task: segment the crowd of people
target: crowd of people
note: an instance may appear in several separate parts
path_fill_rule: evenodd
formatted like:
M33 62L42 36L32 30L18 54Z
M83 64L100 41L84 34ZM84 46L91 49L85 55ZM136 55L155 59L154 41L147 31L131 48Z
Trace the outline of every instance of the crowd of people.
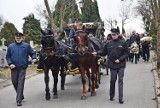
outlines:
M133 31L131 35L124 36L120 35L119 36L120 39L124 40L127 44L129 51L129 57L128 55L127 61L129 61L133 63L137 64L140 58L142 58L144 62L148 62L150 59L150 50L152 45L151 40L151 36L147 35L149 34L144 33L138 34L140 33L136 33L136 31ZM112 39L111 34L108 34L108 35L104 37L104 43L106 43L108 41Z

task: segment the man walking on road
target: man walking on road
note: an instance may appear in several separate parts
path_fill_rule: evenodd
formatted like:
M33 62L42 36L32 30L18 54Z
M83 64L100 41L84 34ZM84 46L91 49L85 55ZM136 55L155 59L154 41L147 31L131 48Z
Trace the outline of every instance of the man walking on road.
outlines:
M128 48L126 42L123 40L118 38L118 30L116 29L111 29L111 32L112 40L108 42L107 43L104 47L103 51L101 52L94 52L91 54L95 55L99 55L103 56L108 55L108 65L110 69L111 76L110 83L110 100L113 101L114 101L115 91L115 84L117 79L117 75L118 75L118 79L119 95L119 103L123 104L124 103L123 98L123 84L124 70L126 66L126 59L128 56Z
M22 39L23 34L21 33L17 33L15 36L15 43L10 44L7 51L6 58L8 64L11 70L11 75L12 83L15 89L17 94L16 97L17 106L22 106L21 102L24 98L23 92L24 86L25 81L26 69L28 66L28 57L30 56L32 59L32 63L36 62L36 55L34 51L33 50L30 45L24 42L22 42L23 38Z

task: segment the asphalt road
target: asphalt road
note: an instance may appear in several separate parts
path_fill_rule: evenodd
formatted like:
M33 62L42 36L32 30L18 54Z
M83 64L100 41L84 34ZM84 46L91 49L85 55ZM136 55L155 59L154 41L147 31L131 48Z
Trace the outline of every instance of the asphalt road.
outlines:
M124 104L119 104L118 99L118 87L116 84L116 92L115 101L110 101L109 98L109 87L110 75L105 75L105 71L104 69L102 70L104 74L101 78L101 82L100 87L97 91L96 90L97 94L96 96L90 96L90 93L87 94L87 100L81 100L81 94L82 86L81 82L80 75L74 75L76 76L69 75L67 76L66 81L65 90L60 90L60 81L59 79L58 90L58 99L52 99L48 101L45 100L45 92L44 75L42 74L32 77L26 80L24 93L25 97L24 101L21 103L23 104L22 108L156 108L157 104L155 100L152 100L156 97L155 96L153 74L150 72L151 68L151 63L149 62L143 62L142 60L136 64L128 62L127 67L125 71L124 82ZM16 96L14 89L12 85L9 86L4 88L0 90L0 108L16 108L15 98ZM53 80L50 73L50 88L52 91L53 82L52 84Z

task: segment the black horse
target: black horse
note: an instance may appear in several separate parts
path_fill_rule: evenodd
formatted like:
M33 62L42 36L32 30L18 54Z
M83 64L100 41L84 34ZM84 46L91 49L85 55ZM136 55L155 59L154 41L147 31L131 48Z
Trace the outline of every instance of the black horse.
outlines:
M46 100L49 100L50 98L49 80L49 71L51 68L53 79L54 77L53 93L54 91L53 97L54 99L58 98L57 89L58 77L59 71L61 71L61 75L60 73L61 79L61 90L64 90L65 78L66 75L64 71L64 66L67 70L67 62L64 58L63 55L67 52L65 48L67 46L63 46L62 42L56 40L53 34L53 30L51 29L46 29L45 31L41 30L41 32L43 35L41 40L42 48L40 59L39 63L44 71L44 77L46 88L45 86L46 96Z

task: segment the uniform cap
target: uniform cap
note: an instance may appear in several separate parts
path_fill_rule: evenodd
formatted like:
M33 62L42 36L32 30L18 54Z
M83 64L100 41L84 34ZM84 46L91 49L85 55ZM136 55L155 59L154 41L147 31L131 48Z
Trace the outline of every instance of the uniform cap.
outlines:
M16 33L15 37L22 37L23 35L23 34L19 32L17 33Z
M115 28L112 28L111 31L111 33L114 33L119 34L119 30Z
M75 19L75 23L80 22L81 22L81 19L77 18Z

